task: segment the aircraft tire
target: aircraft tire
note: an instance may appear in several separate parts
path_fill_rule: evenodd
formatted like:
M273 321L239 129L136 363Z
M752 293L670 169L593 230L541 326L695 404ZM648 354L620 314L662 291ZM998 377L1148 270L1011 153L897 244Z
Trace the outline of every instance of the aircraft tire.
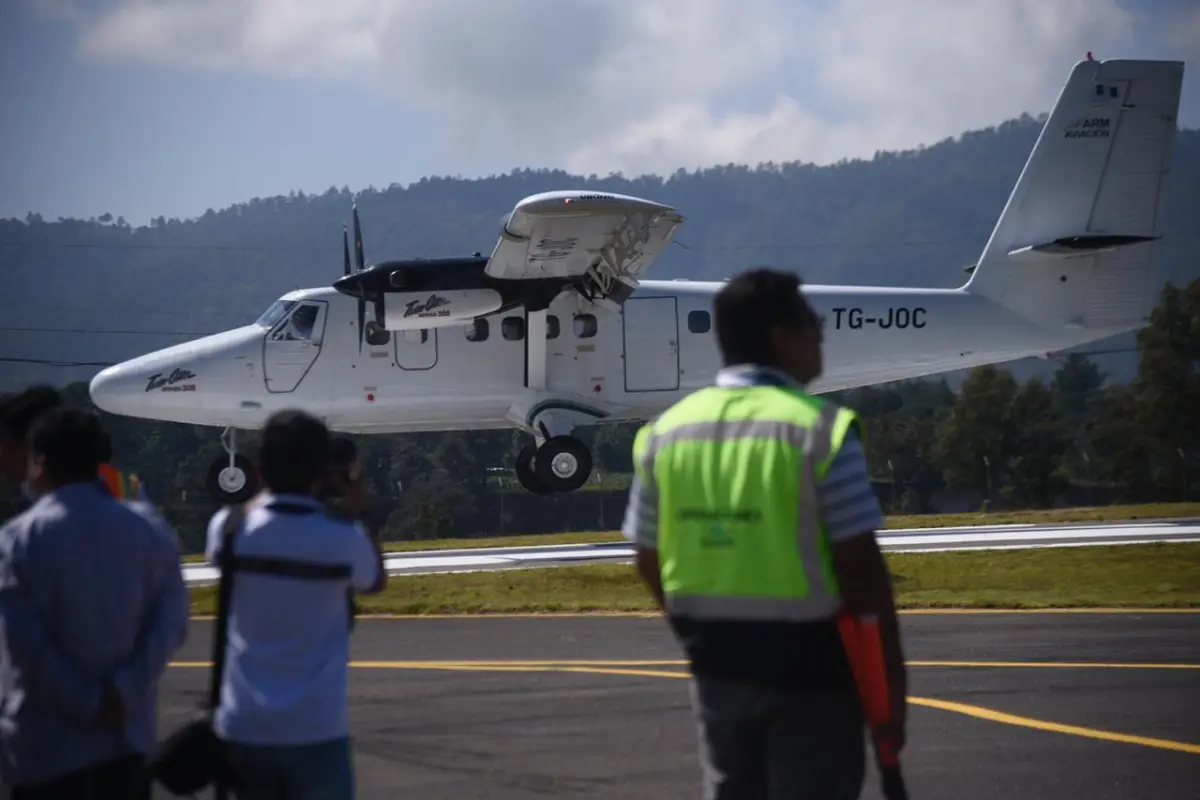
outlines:
M591 475L593 463L591 453L584 443L575 437L563 435L550 438L537 450L534 471L540 483L549 488L551 492L572 492L582 487Z
M541 480L534 467L534 460L537 450L535 445L529 444L522 448L515 461L515 471L519 482L524 489L535 494L547 494L550 490Z
M256 476L253 464L248 457L237 453L234 458L234 467L230 468L229 458L226 454L219 457L211 464L207 477L207 488L213 500L223 505L242 503L250 499L258 490Z

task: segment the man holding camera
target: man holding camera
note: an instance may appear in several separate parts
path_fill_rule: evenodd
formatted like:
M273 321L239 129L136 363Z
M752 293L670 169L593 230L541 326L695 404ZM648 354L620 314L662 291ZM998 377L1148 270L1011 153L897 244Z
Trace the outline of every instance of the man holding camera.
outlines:
M348 567L348 579L304 580L283 575L236 571L220 704L213 719L216 735L226 742L233 791L239 799L263 796L353 798L354 780L349 734L347 690L349 653L348 594L380 592L387 583L379 543L355 520L362 503L362 478L355 462L339 458L324 424L303 412L287 411L273 415L262 432L259 465L264 491L248 505L232 550L236 556ZM230 509L222 509L209 522L207 556L213 564L219 560L223 527ZM326 502L336 500L345 514L329 513Z

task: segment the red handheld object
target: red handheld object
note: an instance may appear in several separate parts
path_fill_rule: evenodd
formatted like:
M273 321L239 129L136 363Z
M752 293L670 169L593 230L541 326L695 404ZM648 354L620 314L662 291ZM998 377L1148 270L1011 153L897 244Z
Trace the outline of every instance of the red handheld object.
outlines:
M892 711L881 637L877 618L873 616L858 617L844 609L837 617L838 627L858 691L868 727L875 728L888 722ZM872 740L882 777L885 796L890 800L907 800L907 792L901 773L897 746L894 741L876 736Z

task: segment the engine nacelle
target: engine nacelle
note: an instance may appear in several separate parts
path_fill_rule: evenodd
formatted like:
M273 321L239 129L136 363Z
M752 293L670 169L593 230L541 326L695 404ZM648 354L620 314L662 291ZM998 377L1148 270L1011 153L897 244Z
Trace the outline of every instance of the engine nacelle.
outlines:
M384 295L384 322L387 330L404 330L459 325L476 317L490 314L502 306L502 297L497 291L485 288L462 290L435 290L419 292L389 292Z

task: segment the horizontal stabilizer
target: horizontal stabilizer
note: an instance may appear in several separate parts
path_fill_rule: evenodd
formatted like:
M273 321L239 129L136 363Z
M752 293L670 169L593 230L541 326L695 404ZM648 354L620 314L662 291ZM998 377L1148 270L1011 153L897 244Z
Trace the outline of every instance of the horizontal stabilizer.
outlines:
M499 239L485 269L486 274L496 279L515 280L590 278L601 295L609 295L619 281L632 286L671 242L684 219L674 208L660 203L618 194L577 190L549 192L531 196L520 201L506 219Z
M1014 259L1023 261L1038 260L1053 260L1094 255L1149 241L1155 241L1160 237L1152 236L1100 234L1063 237L1041 244L1013 249L1008 252L1008 256Z

